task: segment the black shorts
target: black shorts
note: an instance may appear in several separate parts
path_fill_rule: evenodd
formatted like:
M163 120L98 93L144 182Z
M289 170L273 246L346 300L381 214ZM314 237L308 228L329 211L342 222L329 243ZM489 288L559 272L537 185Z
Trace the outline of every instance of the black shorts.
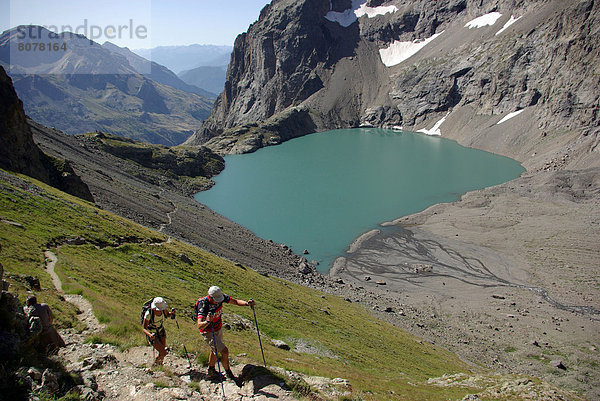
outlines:
M163 326L161 328L156 330L155 333L155 339L158 339L161 343L162 341L162 340L166 338L166 332ZM153 345L154 344L154 340L149 336L146 336L149 345Z

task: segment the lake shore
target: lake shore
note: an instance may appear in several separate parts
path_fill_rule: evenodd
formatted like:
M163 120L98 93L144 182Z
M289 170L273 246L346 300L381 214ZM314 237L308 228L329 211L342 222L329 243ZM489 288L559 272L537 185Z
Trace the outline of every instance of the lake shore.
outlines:
M596 367L600 362L600 291L597 274L600 257L600 210L598 169L577 172L545 172L525 175L506 184L466 194L457 202L432 206L424 211L382 225L396 228L365 236L352 246L352 252L337 261L332 277L344 283L349 298L358 293L354 300L363 303L380 316L396 325L452 351L476 366L502 371L535 375L562 387L582 392L590 399L600 399L600 373ZM562 185L568 178L570 186Z

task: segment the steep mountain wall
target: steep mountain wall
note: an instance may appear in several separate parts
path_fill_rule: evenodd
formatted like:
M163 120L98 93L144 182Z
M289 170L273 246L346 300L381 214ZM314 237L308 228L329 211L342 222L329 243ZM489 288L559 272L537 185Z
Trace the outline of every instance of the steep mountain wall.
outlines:
M64 191L93 202L93 198L86 184L76 175L67 161L57 159L44 154L33 141L31 130L27 122L22 103L17 96L11 81L4 69L0 66L0 168L25 174L50 184Z
M13 171L21 172L45 181L49 179L48 174L42 166L42 153L37 147L33 141L32 136L28 129L22 103L17 96L13 87L11 79L6 74L4 69L0 66L0 130L2 145L0 148L0 167Z
M260 19L236 40L224 92L220 95L210 116L188 144L205 144L224 153L247 152L310 132L335 128L365 126L386 127L401 126L406 130L431 130L436 122L442 136L455 139L464 144L515 157L531 168L542 167L568 144L585 147L573 163L580 167L597 162L586 156L598 143L600 76L598 34L599 4L591 0L565 1L496 0L492 1L447 0L443 1L383 1L275 0L262 11ZM295 115L311 118L311 124L302 123L303 131L287 131L287 137L268 134L264 124L291 110L301 111ZM254 127L253 134L239 127Z

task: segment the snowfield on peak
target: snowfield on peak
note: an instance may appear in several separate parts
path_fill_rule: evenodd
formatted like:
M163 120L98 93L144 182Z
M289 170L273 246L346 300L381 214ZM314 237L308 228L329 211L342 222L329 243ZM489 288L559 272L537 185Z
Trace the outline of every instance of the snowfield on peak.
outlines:
M387 6L370 7L366 5L367 1L365 0L352 0L352 8L342 11L344 12L329 11L325 16L326 19L333 22L336 22L342 26L347 27L354 23L359 18L366 14L369 19L379 15L384 15L388 13L392 13L398 11L397 7L393 5ZM332 8L332 4L330 1L330 9Z
M379 51L383 64L389 67L399 64L414 55L432 41L443 33L443 31L423 40L419 40L403 42L395 41L387 48L381 49Z
M505 24L495 35L498 35L504 31L513 24L521 18L523 17L521 16L517 18L515 18L512 14L510 18Z
M497 20L503 15L498 12L492 12L479 17L474 19L468 22L465 26L470 29L473 28L479 28L494 25Z

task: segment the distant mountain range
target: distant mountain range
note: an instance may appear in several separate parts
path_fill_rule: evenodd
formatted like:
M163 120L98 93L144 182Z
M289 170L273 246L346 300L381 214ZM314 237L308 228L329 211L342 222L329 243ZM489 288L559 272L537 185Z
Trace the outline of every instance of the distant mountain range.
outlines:
M193 69L180 72L178 76L181 80L188 84L205 89L210 92L217 94L220 94L224 89L226 79L227 65L222 66L217 66L213 67L209 66L201 66Z
M184 71L194 69L198 67L205 66L215 67L228 66L233 48L234 47L230 46L204 45L195 44L186 46L162 46L149 49L132 49L133 52L147 59L165 66L178 74Z
M80 35L65 34L57 43L64 44L58 51L18 51L18 43L34 45L36 37L49 38L54 34L41 27L27 27L35 30L37 36L22 38L23 26L4 32L0 37L0 65L5 66L24 105L26 113L36 121L72 134L96 131L102 131L153 143L175 145L184 141L201 123L208 115L212 106L213 95L183 82L171 71L156 63L149 64L146 76L139 73L146 61L128 50L108 43L103 46Z
M132 67L138 72L159 83L165 84L177 89L196 94L203 97L214 99L222 89L218 92L210 90L205 90L206 87L192 84L179 78L173 71L162 65L148 60L136 54L126 47L120 47L109 42L104 42L103 47L114 53L124 56ZM223 74L223 81L224 83L226 70ZM198 82L209 82L207 80ZM147 72L149 66L150 72Z

